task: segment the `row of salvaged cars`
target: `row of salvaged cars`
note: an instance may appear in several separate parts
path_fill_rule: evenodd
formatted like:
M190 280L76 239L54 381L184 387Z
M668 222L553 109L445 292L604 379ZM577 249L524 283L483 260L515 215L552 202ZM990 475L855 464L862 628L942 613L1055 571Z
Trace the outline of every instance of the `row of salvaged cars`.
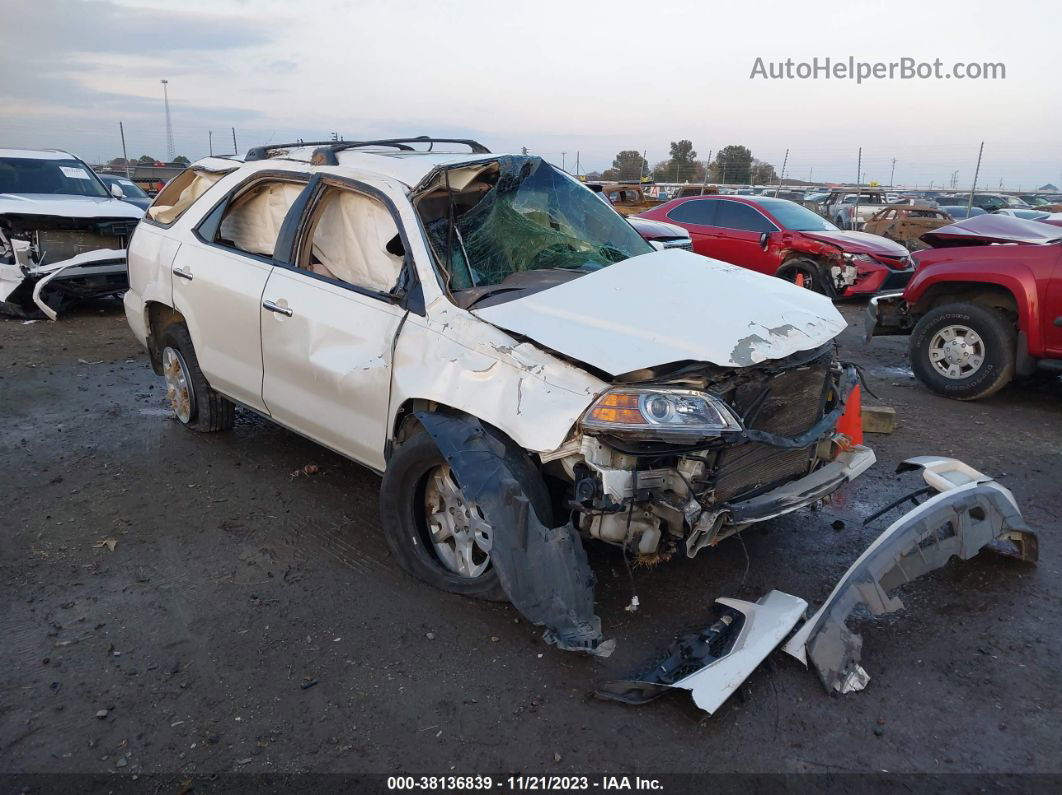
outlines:
M794 282L835 299L871 295L868 335L911 334L910 359L915 376L936 393L960 399L977 399L994 393L1018 376L1062 369L1062 217L1052 213L1027 220L1011 207L976 214L956 223L944 208L919 204L867 205L875 208L861 231L841 229L821 215L793 201L768 196L706 195L673 199L629 219L674 224L690 234L689 248L697 253ZM837 202L826 201L821 207L828 213L851 195L837 191ZM854 213L862 208L853 201L847 205ZM869 193L859 199L884 199Z
M603 197L537 156L494 154L476 141L417 138L287 144L252 148L244 157L204 158L167 184L135 227L81 163L63 152L42 155L49 177L22 194L3 182L4 267L28 279L51 254L52 231L66 231L67 246L107 244L103 258L128 259L126 319L160 377L177 422L199 433L229 430L238 404L382 474L381 524L394 558L405 570L440 589L481 598L508 599L559 648L604 655L612 651L595 610L593 579L581 538L617 545L638 563L696 555L749 526L817 504L866 471L876 460L859 433L858 371L838 357L836 338L848 325L831 300L907 286L908 301L889 305L888 327L941 338L928 360L963 361L958 378L942 373L966 398L996 386L1022 343L1034 361L1059 346L1062 324L1033 330L1028 312L1062 299L1056 228L990 215L1001 230L982 229L979 218L935 230L939 246L915 255L883 237L839 229L800 205L777 197L682 196L627 220ZM858 690L867 680L844 618L860 602L876 613L896 608L872 596L948 561L1005 538L1029 561L1036 550L1009 491L959 461L923 457L910 462L937 495L892 524L785 649L816 668L830 691ZM756 603L721 600L714 623L671 656L672 663L602 690L604 696L637 703L672 687L686 687L711 712L802 619L807 602L773 590ZM69 263L63 267L91 274L97 260ZM966 280L927 275L963 268ZM1032 300L1042 286L1054 302ZM58 207L69 186L80 192Z

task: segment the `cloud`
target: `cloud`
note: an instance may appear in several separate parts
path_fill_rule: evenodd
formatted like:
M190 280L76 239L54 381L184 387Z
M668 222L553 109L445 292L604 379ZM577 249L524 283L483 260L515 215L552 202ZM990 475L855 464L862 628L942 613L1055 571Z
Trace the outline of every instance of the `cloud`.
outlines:
M268 43L273 36L266 22L245 16L219 16L195 12L132 8L103 0L39 0L7 7L0 33L0 73L5 76L0 85L0 100L15 108L53 106L67 110L120 111L131 113L157 110L157 98L139 93L101 90L92 87L93 77L121 70L123 60L128 68L126 78L143 73L142 61L162 61L156 75L168 73L170 63L183 59L208 60L222 53ZM108 67L101 59L119 60Z

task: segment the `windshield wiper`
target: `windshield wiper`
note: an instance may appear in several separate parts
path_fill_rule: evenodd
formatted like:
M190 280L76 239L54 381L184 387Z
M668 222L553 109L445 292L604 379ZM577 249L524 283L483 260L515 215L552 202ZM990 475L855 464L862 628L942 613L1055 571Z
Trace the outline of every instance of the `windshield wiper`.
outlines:
M469 310L477 303L487 298L504 292L519 291L527 289L526 287L499 286L489 289L480 294L468 304L464 308Z

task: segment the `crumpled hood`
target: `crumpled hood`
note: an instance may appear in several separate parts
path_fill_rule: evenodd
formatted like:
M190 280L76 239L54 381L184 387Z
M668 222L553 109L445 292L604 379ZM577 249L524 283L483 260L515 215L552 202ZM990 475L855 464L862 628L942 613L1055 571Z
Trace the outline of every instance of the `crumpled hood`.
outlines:
M50 194L28 194L0 193L0 215L7 214L39 215L78 218L120 218L139 219L145 214L143 210L127 202L111 197L97 197Z
M686 360L703 361L722 366L743 367L821 346L843 331L847 324L828 298L785 281L675 248L637 256L540 292L500 304L471 310L477 317L614 376L645 368Z
M837 231L807 231L800 233L807 237L837 245L847 252L852 253L880 254L890 257L905 257L910 253L905 247L893 241L881 236L864 232L839 230Z
M1057 241L1062 235L1052 225L1011 216L992 214L986 214L962 220L952 224L939 227L923 235L921 239L932 246L939 247L1002 244L1008 243L1042 245Z

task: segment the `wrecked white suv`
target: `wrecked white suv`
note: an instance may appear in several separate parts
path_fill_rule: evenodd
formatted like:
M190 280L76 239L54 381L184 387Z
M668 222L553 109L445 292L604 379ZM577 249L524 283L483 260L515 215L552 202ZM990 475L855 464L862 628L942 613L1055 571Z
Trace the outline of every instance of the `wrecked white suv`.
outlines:
M118 198L83 161L64 151L0 149L0 312L24 317L42 313L53 320L65 305L77 300L120 294L127 286L125 246L144 211Z
M872 465L874 454L835 432L857 373L836 360L834 338L846 324L828 299L779 280L680 250L654 250L625 220L575 180L537 157L492 154L476 142L421 138L252 148L244 160L209 158L194 164L157 196L129 249L130 287L125 302L129 325L148 350L179 421L197 431L230 428L237 403L383 474L381 508L388 543L401 567L448 592L510 600L563 648L596 651L601 645L600 624L593 611L593 580L579 536L624 546L631 557L657 561L677 553L690 556L749 525L814 504Z

